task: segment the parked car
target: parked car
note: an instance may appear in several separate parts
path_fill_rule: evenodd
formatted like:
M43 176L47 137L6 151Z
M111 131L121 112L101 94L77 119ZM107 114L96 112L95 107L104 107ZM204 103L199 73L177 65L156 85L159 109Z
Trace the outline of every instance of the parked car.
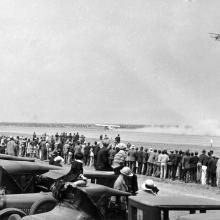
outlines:
M37 201L46 201L46 203L42 204L41 207L38 207L38 211L42 212L49 211L54 208L54 207L57 203L57 202L53 197L51 192L47 193L41 192L39 193L35 193L17 194L1 195L0 198L0 219L3 220L7 220L10 215L13 214L17 214L20 216L25 216L31 213L32 213L33 208L33 204Z
M0 193L3 194L8 194L27 193L31 193L43 191L49 191L46 187L41 185L41 183L37 180L39 180L39 176L49 171L50 170L55 170L62 169L59 167L50 165L46 165L34 162L27 161L23 161L11 160L0 159Z
M97 220L110 219L125 220L127 215L126 210L121 205L120 207L120 202L116 204L110 202L113 195L120 201L120 197L127 197L131 195L128 193L113 189L102 185L94 184L90 184L85 187L81 187L71 188L65 195L63 201L54 207L51 211L42 213L39 214L39 207L46 202L44 201L37 201L33 204L32 209L31 215L26 216L22 216L18 214L11 215L9 219L24 220L62 220L75 220L73 219L82 220ZM0 217L1 220L1 214Z

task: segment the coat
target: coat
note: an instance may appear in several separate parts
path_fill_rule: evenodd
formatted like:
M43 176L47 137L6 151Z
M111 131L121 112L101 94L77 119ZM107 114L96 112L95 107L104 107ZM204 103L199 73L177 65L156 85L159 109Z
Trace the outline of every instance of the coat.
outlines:
M17 156L17 147L16 143L12 140L10 140L7 144L7 153L8 155Z
M109 164L108 156L108 152L106 147L104 145L98 152L97 158L97 162L96 167L97 165L97 170L111 170L111 168Z
M139 150L137 153L137 160L139 163L143 163L144 156L144 152Z
M131 149L128 151L129 159L127 160L132 161L136 161L136 153L135 149Z

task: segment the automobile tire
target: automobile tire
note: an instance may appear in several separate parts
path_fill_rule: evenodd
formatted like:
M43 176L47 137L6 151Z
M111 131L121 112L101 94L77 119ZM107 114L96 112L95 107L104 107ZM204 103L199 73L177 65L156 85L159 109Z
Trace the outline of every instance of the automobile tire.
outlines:
M37 213L38 209L42 206L47 204L51 204L52 206L53 207L49 210L46 211L48 211L52 210L56 205L57 204L57 200L52 197L50 198L43 198L33 203L30 209L30 211L29 215L33 215Z
M9 217L10 216L14 214L16 214L20 216L21 217L27 216L26 215L26 213L19 209L13 208L6 208L0 211L0 219L3 220L7 220Z
M11 215L8 219L9 220L22 220L21 216L17 214L15 214Z

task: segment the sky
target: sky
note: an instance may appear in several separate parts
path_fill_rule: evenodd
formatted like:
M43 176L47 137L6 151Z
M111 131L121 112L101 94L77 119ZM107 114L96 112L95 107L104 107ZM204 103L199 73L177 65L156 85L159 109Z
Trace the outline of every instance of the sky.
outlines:
M165 124L201 124L218 126L220 121L220 41L216 41L209 36L209 32L220 33L220 1L216 0L209 1L205 0L134 0L107 1L103 0L64 0L1 0L0 5L0 94L1 103L0 121L14 122L57 122L80 123L121 123L144 124L156 123Z

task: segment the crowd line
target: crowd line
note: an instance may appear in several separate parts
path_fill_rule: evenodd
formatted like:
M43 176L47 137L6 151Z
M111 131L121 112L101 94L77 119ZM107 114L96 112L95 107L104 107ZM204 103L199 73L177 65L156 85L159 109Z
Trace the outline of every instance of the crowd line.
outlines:
M70 165L74 157L77 153L83 153L84 166L94 166L96 170L114 170L116 173L125 166L130 167L133 173L138 174L157 177L161 179L168 179L184 181L186 183L191 182L198 183L205 185L217 186L217 167L218 157L215 156L212 150L208 151L204 150L197 152L177 150L168 152L166 149L156 149L149 146L144 146L136 147L129 143L125 144L121 142L120 135L116 136L114 140L110 139L107 135L100 135L99 139L92 144L90 142L86 142L84 135L79 135L79 133L68 134L63 132L63 133L50 136L45 134L39 137L34 133L32 138L24 137L1 136L0 149L0 153L16 156L29 157L35 157L41 160L49 160L50 164L58 165L65 164Z

